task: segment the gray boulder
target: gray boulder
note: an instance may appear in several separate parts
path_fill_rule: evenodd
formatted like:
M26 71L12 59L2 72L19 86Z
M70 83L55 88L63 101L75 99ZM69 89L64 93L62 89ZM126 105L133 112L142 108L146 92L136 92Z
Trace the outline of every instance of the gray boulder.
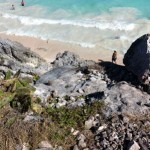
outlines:
M147 35L144 35L139 38L134 42L132 44L128 50L124 57L123 62L128 70L132 72L136 75L137 75L140 81L145 84L150 84L150 34L145 34Z
M142 118L143 116L147 116L147 118L150 118L150 113L149 115L150 109L147 105L148 104L149 104L150 95L146 93L144 93L138 89L130 85L126 82L120 82L110 88L109 90L105 91L105 95L107 95L105 102L107 106L106 108L107 108L106 114L109 116L112 112L120 113L131 116L131 117L136 118Z
M82 59L77 55L71 52L67 51L63 52L65 53L59 53L56 55L56 59L52 62L53 68L55 68L67 65L79 67L79 66L83 67L84 66L90 66L95 64L95 62L91 60L84 60Z
M2 72L6 72L8 69L14 71L14 72L19 70L20 68L22 72L27 73L31 72L40 73L40 74L45 72L49 70L50 65L43 59L38 55L33 52L29 49L24 47L24 46L19 43L11 41L7 39L0 39L0 71Z

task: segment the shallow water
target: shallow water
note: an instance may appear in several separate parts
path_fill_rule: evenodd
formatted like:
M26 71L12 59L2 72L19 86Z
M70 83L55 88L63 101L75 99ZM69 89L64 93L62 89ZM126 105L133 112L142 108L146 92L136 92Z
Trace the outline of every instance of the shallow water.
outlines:
M10 10L12 4L12 0L0 0L0 31L8 34L25 35L45 39L49 39L61 41L69 43L79 44L83 47L101 47L107 49L111 51L116 50L120 51L121 53L125 53L129 46L135 39L143 34L150 32L150 11L149 7L150 5L150 1L146 0L81 0L29 0L25 0L25 7L20 6L20 0L13 0L13 4L15 5L15 10Z

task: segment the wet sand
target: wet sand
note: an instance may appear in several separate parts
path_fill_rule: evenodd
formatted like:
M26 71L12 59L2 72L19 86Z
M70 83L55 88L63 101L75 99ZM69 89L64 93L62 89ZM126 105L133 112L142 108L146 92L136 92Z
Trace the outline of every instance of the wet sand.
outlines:
M0 33L0 38L7 39L18 42L29 48L33 51L38 54L47 61L50 62L52 62L56 57L57 53L61 53L65 51L69 51L73 52L77 54L82 58L84 59L97 61L100 60L107 61L111 61L111 57L113 52L109 50L105 49L101 47L87 48L89 47L82 47L79 45L71 44L58 41L50 40L43 40L38 38L23 36L9 35L2 33ZM122 54L118 54L117 64L123 64L122 62L123 56Z

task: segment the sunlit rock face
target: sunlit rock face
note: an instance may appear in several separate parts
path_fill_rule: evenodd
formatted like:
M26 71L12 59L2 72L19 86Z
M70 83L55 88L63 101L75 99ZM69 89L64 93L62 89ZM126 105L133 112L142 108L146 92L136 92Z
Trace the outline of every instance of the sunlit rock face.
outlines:
M26 73L26 74L30 72L35 73L41 74L44 73L49 70L50 65L42 58L37 54L33 52L29 49L25 47L21 44L7 39L0 39L0 72L7 72L8 69L12 71L13 72L17 72L15 71L21 70L22 73Z

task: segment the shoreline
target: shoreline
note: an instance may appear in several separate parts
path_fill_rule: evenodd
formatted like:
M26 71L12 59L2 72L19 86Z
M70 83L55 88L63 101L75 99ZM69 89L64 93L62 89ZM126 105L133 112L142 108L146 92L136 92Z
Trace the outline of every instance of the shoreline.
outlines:
M9 35L4 33L0 33L0 38L5 39L7 39L21 43L24 46L31 49L31 50L39 55L44 59L49 62L51 62L55 60L56 56L59 52L61 53L65 51L68 51L73 52L81 57L81 58L89 60L93 60L97 62L99 61L97 60L110 61L111 61L111 58L113 51L112 51L99 47L90 48L86 47L82 47L79 45L69 43L65 43L60 41L50 40L43 40L39 38L24 36ZM123 59L123 55L119 53L118 54L117 64L123 65L122 61Z

